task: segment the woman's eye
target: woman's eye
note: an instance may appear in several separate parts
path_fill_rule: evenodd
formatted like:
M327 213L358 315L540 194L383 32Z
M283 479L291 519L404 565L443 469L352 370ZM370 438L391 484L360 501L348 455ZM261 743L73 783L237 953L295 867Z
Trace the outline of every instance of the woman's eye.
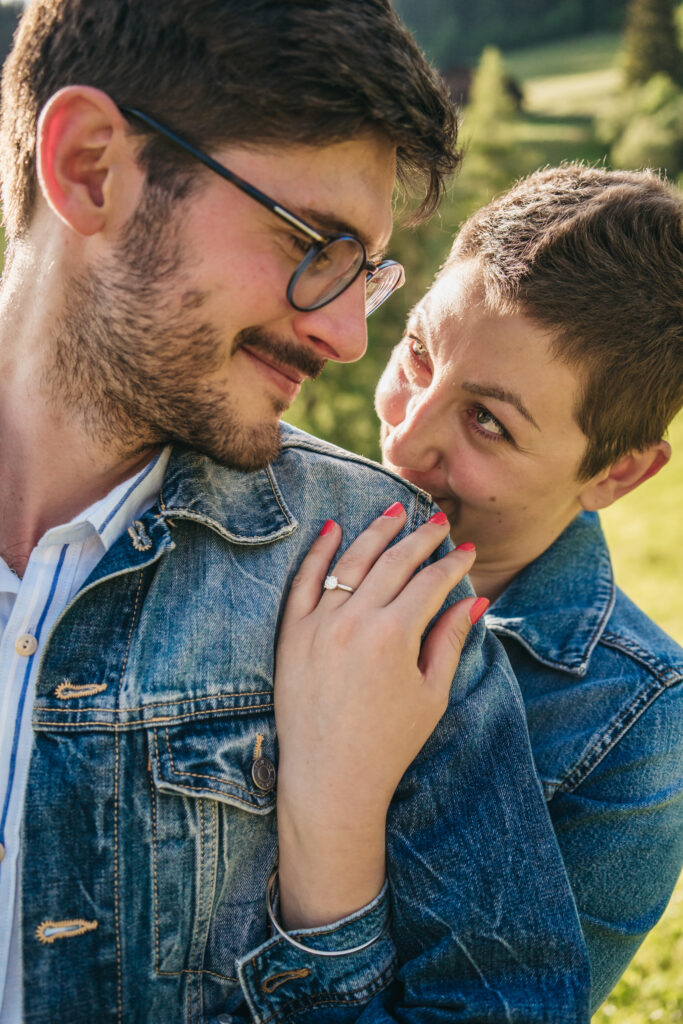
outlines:
M504 440L512 442L512 437L506 429L486 407L480 406L476 406L470 410L469 414L475 429L479 435L489 440L494 441Z

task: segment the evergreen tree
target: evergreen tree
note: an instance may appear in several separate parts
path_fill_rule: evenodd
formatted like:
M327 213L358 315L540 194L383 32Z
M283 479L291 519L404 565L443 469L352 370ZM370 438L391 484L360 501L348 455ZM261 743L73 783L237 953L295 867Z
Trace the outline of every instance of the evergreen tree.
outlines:
M628 10L625 44L625 56L624 67L628 82L632 84L644 83L658 73L664 73L676 83L683 84L683 56L679 45L673 0L631 0Z

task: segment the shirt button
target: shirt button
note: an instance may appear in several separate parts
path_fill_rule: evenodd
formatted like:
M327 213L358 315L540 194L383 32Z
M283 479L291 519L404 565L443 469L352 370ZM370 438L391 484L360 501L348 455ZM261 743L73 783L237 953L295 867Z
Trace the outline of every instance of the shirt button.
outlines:
M15 644L16 653L22 656L28 657L34 654L38 647L38 641L34 636L28 633L24 633L17 637Z
M253 781L258 788L266 792L274 789L276 778L276 772L274 764L267 758L261 757L253 761L251 773Z
M5 848L4 844L0 843L0 863L4 860L5 854Z

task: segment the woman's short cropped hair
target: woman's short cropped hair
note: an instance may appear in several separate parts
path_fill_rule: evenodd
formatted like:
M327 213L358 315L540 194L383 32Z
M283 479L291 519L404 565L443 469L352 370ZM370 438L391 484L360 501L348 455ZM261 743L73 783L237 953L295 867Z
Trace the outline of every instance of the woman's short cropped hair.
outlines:
M458 165L456 118L446 87L398 19L389 0L32 0L21 20L3 75L0 133L0 171L4 217L9 238L19 236L31 220L36 194L35 155L36 123L42 107L57 90L70 84L88 85L105 91L120 105L138 107L206 150L228 142L251 144L297 143L327 145L369 131L383 134L397 145L399 183L421 188L420 217L432 211L441 197L445 179ZM161 138L149 138L141 157L150 175L161 185L187 169L189 158Z
M535 172L473 215L459 231L443 271L457 262L472 258L479 259L488 300L494 307L520 311L551 332L553 354L578 370L582 385L574 417L589 441L577 477L589 479L627 454L659 441L683 402L683 203L680 192L654 171L615 171L568 164Z

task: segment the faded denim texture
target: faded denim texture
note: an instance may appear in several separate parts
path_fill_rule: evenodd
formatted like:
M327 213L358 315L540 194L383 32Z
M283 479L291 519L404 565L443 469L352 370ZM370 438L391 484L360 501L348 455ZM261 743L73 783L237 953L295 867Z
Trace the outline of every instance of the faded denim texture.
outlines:
M520 683L526 707L533 750L562 853L576 899L590 957L593 1007L606 998L645 936L663 913L683 863L683 650L615 587L609 554L596 513L582 513L541 557L529 565L492 607L486 622L502 639Z
M25 1020L33 1024L108 1024L240 1024L244 1022L468 1022L480 1024L569 1024L588 1020L588 965L578 917L533 763L521 696L500 644L480 623L470 634L444 718L400 784L387 817L388 886L373 903L341 922L305 934L305 943L324 949L348 949L381 931L381 940L360 953L328 959L299 951L268 930L264 889L277 857L275 793L257 789L250 774L257 752L278 764L272 694L274 639L291 578L326 518L333 515L343 526L346 544L394 500L403 500L412 530L433 512L428 497L367 462L283 426L284 451L271 468L254 474L233 473L190 451L173 450L159 502L112 547L57 623L42 653L34 713L35 732L22 837L22 889ZM48 929L79 921L63 938ZM452 598L472 592L464 582Z

